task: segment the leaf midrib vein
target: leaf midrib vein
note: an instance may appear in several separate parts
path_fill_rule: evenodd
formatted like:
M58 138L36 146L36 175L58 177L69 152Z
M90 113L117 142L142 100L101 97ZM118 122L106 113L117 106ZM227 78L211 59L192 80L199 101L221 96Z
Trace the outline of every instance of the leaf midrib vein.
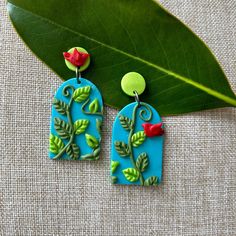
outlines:
M236 106L236 99L230 97L214 90L208 87L176 73L170 70L168 70L151 62L148 61L121 50L114 47L106 44L88 36L73 30L74 29L68 28L68 27L53 21L43 16L39 15L34 12L32 12L12 3L8 2L8 4L13 6L14 7L22 10L47 22L60 28L64 29L73 33L79 36L87 39L103 46L124 55L133 59L141 62L162 72L182 81L195 87L219 99L219 100L223 100L225 102L234 106Z

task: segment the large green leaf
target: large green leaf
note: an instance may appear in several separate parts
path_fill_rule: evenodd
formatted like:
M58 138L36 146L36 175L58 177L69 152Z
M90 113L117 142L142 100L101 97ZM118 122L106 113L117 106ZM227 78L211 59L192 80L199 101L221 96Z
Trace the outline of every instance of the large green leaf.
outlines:
M136 132L136 133L132 135L131 140L131 142L134 147L138 147L139 146L145 141L146 137L145 132L143 131L140 131Z
M115 148L116 150L119 155L123 157L126 157L130 155L130 150L127 144L121 141L116 141L114 142Z
M101 89L106 104L119 108L134 100L123 94L120 88L120 78L129 71L137 71L145 77L147 84L147 89L141 99L155 106L162 115L175 114L213 108L229 106L236 106L236 98L227 81L226 77L215 58L205 44L187 27L157 3L151 0L95 0L78 1L59 0L49 0L45 1L39 0L8 0L8 10L12 21L19 34L35 54L65 80L76 75L65 66L62 53L72 47L79 46L86 48L92 57L92 63L83 76L93 81Z
M125 177L128 181L133 182L137 181L140 175L139 171L133 168L129 168L122 170L122 171Z
M63 149L64 145L63 141L58 137L52 134L50 134L49 143L49 151L55 154L57 154Z
M54 127L55 129L62 139L69 139L71 136L73 131L71 126L63 120L59 118L54 118Z
M80 134L84 132L85 132L85 131L87 128L89 124L89 120L85 119L81 119L77 120L74 124L74 129L76 134Z
M78 159L79 158L80 150L78 146L75 144L74 143L70 144L66 149L66 152L69 157L74 160Z
M138 157L136 161L136 165L138 169L142 172L144 172L147 168L149 164L149 162L148 158L147 153L143 152L144 153L141 153Z
M125 116L121 115L119 115L119 119L122 127L126 130L128 131L131 130L131 129L133 125L133 121L129 118Z
M69 106L64 102L55 98L54 98L52 103L53 103L54 106L57 111L58 112L63 115L65 115L68 110L69 112Z

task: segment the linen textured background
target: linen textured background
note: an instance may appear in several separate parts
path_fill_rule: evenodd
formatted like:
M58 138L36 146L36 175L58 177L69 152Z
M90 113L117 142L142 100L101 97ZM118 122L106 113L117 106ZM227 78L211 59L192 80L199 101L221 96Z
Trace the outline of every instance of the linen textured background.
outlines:
M167 235L232 236L236 234L236 109L229 108L206 111L165 118L166 135L162 185L158 188L111 186L109 178L109 164L111 129L117 110L106 107L105 120L103 128L102 159L97 162L50 161L47 156L51 100L54 92L61 83L60 79L45 65L35 57L19 38L8 19L5 2L1 0L0 11L0 111L0 235L6 236L19 235L61 235L142 236ZM217 1L213 0L161 0L162 4L194 30L211 48L223 67L234 91L236 91L236 0Z

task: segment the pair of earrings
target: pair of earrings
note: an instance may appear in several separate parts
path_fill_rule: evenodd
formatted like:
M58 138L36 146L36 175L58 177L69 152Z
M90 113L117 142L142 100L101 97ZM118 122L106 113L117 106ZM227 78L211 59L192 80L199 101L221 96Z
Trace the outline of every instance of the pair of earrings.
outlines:
M98 160L101 148L101 128L103 117L103 102L101 94L95 85L88 80L81 77L81 72L88 68L90 61L90 56L86 50L80 47L75 47L64 53L65 62L68 68L76 72L76 77L68 80L61 85L57 91L53 100L50 134L49 155L50 159L75 160ZM121 79L121 87L125 94L134 97L135 101L122 109L118 114L114 122L112 134L111 163L111 173L112 183L117 184L130 184L146 186L158 185L161 181L162 175L162 158L163 136L164 131L160 116L156 110L148 104L140 101L139 96L144 92L146 85L144 78L139 74L135 72L129 72Z

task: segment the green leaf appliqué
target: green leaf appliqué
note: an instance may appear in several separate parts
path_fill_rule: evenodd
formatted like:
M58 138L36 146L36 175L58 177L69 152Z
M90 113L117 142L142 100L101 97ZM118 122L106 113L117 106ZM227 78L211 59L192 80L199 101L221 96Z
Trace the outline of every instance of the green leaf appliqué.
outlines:
M62 140L58 137L53 135L54 134L50 134L49 142L50 140L49 147L49 151L55 154L57 154L61 151L64 146L64 144Z
M115 184L117 182L118 178L115 176L111 176L111 180L112 184Z
M154 176L149 177L146 181L145 179L144 185L147 186L154 186L158 185L158 177Z
M114 173L119 165L120 163L117 161L111 161L111 167L112 173Z
M87 99L90 93L91 87L89 86L84 86L86 87L82 87L75 90L73 94L73 99L77 102L81 102Z
M74 143L70 144L66 149L66 152L69 157L74 160L78 159L79 158L80 150L78 146L75 144Z
M129 118L122 115L120 115L119 118L121 124L123 128L127 130L128 131L132 128L133 124L132 120Z
M96 113L99 109L99 103L97 98L95 98L91 103L89 106L89 111L92 113Z
M87 128L89 124L89 120L83 119L79 119L81 120L77 120L74 124L74 128L75 134L80 134L84 132L85 132L85 131Z
M72 127L67 123L63 120L62 120L59 118L55 118L54 121L54 125L55 129L62 139L66 139L70 138L70 137L72 134Z
M115 144L115 148L119 155L123 157L125 157L129 155L130 153L130 151L128 145L123 142L119 141L115 141L114 146Z
M138 180L140 175L139 171L135 170L137 169L132 168L129 168L125 169L122 171L126 179L131 182L134 182Z
M133 146L136 147L140 146L145 140L146 136L144 132L145 131L140 131L132 135L131 141Z
M69 110L69 106L64 102L55 98L54 98L52 103L53 103L54 106L58 113L63 114L61 115L65 115L68 110Z
M86 133L85 135L86 141L89 147L93 148L93 149L99 146L99 141L95 137L91 135Z
M141 153L138 157L136 163L136 167L142 172L144 172L147 168L149 163L147 154L144 152L145 153Z

